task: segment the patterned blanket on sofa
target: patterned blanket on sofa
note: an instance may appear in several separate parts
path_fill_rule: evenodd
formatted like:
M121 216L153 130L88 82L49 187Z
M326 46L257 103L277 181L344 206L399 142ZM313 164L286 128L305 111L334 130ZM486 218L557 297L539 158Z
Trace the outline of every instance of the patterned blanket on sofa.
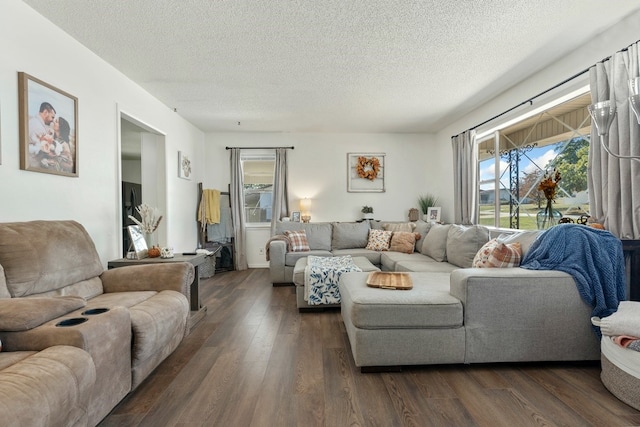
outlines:
M329 257L308 256L305 271L305 300L309 305L338 304L341 302L338 285L340 277L343 273L350 272L361 272L362 270L355 265L350 255L345 256Z

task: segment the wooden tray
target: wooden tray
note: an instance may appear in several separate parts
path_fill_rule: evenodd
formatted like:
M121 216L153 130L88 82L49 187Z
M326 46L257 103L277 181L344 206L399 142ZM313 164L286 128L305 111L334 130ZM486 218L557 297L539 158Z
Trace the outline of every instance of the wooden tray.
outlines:
M366 282L368 286L377 288L401 290L409 290L413 288L412 281L408 273L388 272L373 272L369 274Z

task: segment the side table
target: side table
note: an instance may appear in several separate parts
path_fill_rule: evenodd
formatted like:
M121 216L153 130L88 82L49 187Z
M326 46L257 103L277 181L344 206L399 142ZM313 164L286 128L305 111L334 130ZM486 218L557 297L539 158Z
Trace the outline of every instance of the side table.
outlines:
M200 280L199 275L199 266L204 263L206 254L188 255L177 254L172 258L156 258L130 259L123 258L109 261L107 265L109 269L114 268L136 265L178 262L190 262L194 267L194 277L193 281L190 285L190 309L189 330L205 316L207 310L206 306L201 305L199 293Z

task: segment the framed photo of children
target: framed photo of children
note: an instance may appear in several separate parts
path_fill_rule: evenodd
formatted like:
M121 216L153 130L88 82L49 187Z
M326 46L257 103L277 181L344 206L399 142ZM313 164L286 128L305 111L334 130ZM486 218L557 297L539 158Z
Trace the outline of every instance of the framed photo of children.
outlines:
M31 171L75 177L78 177L78 102L77 98L38 79L23 72L18 72L19 102L20 158L20 169Z

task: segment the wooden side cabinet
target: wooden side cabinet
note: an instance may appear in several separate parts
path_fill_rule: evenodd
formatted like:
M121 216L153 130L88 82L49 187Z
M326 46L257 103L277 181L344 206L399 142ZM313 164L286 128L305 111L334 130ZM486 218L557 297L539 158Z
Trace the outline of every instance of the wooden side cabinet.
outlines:
M194 279L190 286L190 312L189 327L190 329L201 320L205 316L207 308L201 304L199 292L200 283L199 272L199 266L204 263L206 254L188 255L183 255L177 254L172 258L145 258L140 260L136 259L128 259L124 258L113 260L108 262L108 269L128 266L146 264L153 264L177 262L190 262L194 267Z

